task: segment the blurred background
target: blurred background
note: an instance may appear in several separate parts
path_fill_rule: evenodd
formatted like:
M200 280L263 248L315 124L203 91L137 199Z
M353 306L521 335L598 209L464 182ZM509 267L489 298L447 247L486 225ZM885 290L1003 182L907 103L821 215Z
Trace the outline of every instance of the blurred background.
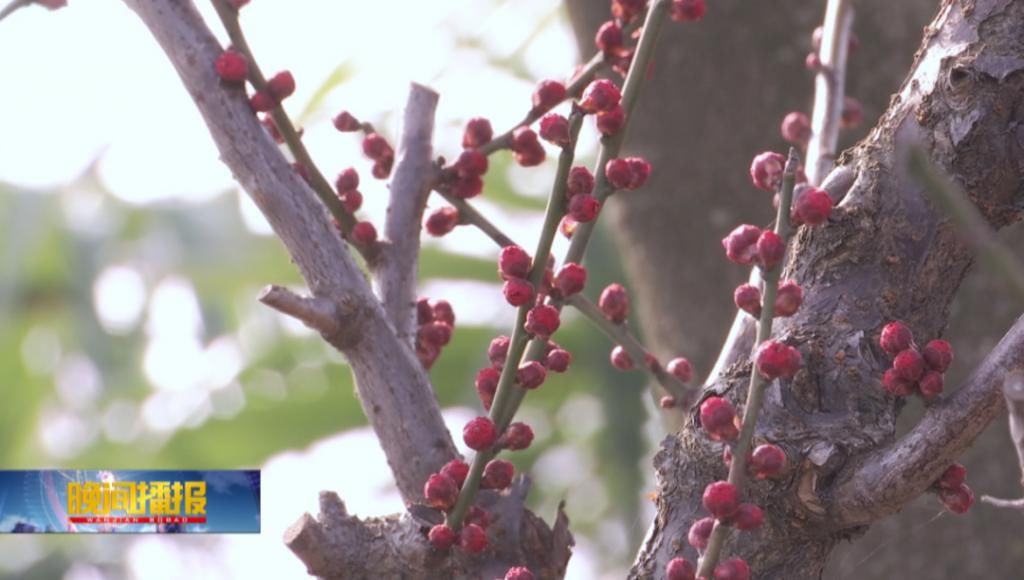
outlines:
M237 188L168 62L136 17L121 3L75 1L55 13L31 6L0 23L0 321L0 441L0 466L26 469L263 468L263 533L252 536L0 536L0 577L66 579L304 577L304 568L281 543L281 533L305 511L316 512L318 490L335 489L357 516L381 515L403 509L383 457L361 413L344 360L305 327L255 302L266 283L301 285L301 279L256 209ZM757 151L783 146L777 127L784 113L809 107L812 80L801 64L824 7L793 0L769 4L720 0L699 26L668 26L652 82L640 102L626 149L649 157L655 168L648 190L612 208L589 254L589 294L626 276L650 345L661 358L686 354L704 376L732 317L731 290L743 274L720 259L718 241L736 222L768 222L771 206L747 183L746 166ZM608 12L603 0L449 0L383 3L255 0L243 10L242 23L264 72L291 69L298 91L285 104L327 177L353 165L363 174L364 214L380 225L386 199L385 184L371 179L356 137L334 131L329 119L344 108L394 137L409 81L423 82L441 92L435 148L442 156L458 154L464 120L486 115L500 132L522 118L537 79L568 77ZM569 316L558 339L575 354L573 368L530 396L522 412L539 437L531 449L509 457L535 479L530 504L547 520L564 497L577 543L568 578L623 578L652 516L650 458L664 431L649 419L643 374L614 372L606 360L610 344L583 321ZM1006 539L1020 518L982 505L965 517L945 516L933 498L923 498L835 556L827 578L945 577L1010 578L1024 563L1024 543ZM513 311L500 298L493 243L469 228L460 228L442 240L424 238L421 294L454 303L457 330L431 374L449 424L456 427L480 411L471 382L491 337L509 332ZM864 136L898 87L937 2L864 0L855 27L862 43L851 64L850 92L865 102L865 125L843 136L847 145ZM524 171L503 154L495 155L477 206L527 248L534 244L554 164ZM1012 322L1012 304L977 271L966 282L949 334L959 357L953 368L961 377ZM1019 475L1001 423L966 458L976 492L1014 496ZM597 138L588 123L582 136L581 162L592 163ZM216 34L225 38L206 2L197 2Z

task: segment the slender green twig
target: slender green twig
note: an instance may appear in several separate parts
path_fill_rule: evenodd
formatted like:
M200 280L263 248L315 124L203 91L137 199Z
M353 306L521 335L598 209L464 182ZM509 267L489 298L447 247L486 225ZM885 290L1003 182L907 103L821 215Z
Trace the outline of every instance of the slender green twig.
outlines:
M1024 302L1024 267L1009 249L998 240L986 220L970 201L965 193L938 170L920 147L914 147L910 154L910 165L913 176L922 182L930 199L939 206L959 230L964 239L977 253L981 264L995 275L1000 277L1020 301Z
M605 55L599 51L575 74L566 86L568 99L578 97L586 87L608 64ZM498 150L511 148L514 131L520 127L527 126L539 119L551 109L543 109L539 110L532 110L518 123L507 131L481 146L479 150L486 155ZM641 19L637 19L623 27L623 36L628 38L639 24Z
M586 317L614 343L622 345L636 362L642 360L647 350L643 345L629 330L625 324L615 324L608 320L593 301L581 294L576 294L563 301L572 306ZM440 194L459 211L461 222L478 228L489 237L500 247L517 244L497 226L491 222L470 203L441 190ZM664 391L652 391L652 397L657 405L662 395L671 395L678 401L685 401L690 390L677 378L668 372L660 365L652 366L644 365L657 381Z
M544 222L534 255L533 266L528 278L536 291L540 288L558 224L564 213L568 173L574 159L577 137L582 126L583 112L574 112L569 118L569 142L563 147L546 210ZM529 336L524 327L527 315L532 305L526 304L519 307L507 354L490 411L490 416L496 425L499 433L503 432L518 408L521 398L516 391L526 392L513 383ZM476 454L455 506L448 515L448 524L458 530L478 489L485 465L496 454L493 450Z
M622 91L621 104L628 122L638 97L647 68L653 54L659 32L668 12L671 0L652 0L643 27L643 32L637 44L633 62L625 79ZM604 169L608 162L619 155L625 135L625 128L612 135L602 139L594 172L595 178L595 197L602 203L615 191L606 178ZM574 233L564 261L581 263L597 220L591 222L579 224Z
M646 364L647 350L629 331L625 323L616 324L607 319L600 310L598 306L581 294L574 294L563 301L574 307L589 319L605 334L614 342L622 346L637 365L648 369L661 387L661 391L652 389L651 394L657 406L662 395L670 395L678 401L685 401L688 393L687 387L673 375L667 372L660 364L652 365Z
M751 450L757 421L763 402L764 392L769 382L755 370L751 369L750 381L740 430L732 456L728 480L741 494L746 478L748 456ZM758 329L754 350L771 337L776 295L782 268L782 263L764 273L763 306L758 323ZM789 217L796 172L799 162L795 149L791 148L784 172L775 230L784 243L788 241L790 233ZM701 560L698 575L710 578L719 559L724 541L731 528L716 522Z
M309 184L317 196L328 209L332 216L336 220L349 243L355 246L371 266L378 254L377 245L358 245L350 235L357 221L353 215L346 210L330 184L316 165L282 105L278 103L270 112L275 126L295 160L305 168L309 177ZM211 0L235 50L244 55L249 65L249 81L257 91L266 90L267 82L259 66L240 26L237 11L223 0Z

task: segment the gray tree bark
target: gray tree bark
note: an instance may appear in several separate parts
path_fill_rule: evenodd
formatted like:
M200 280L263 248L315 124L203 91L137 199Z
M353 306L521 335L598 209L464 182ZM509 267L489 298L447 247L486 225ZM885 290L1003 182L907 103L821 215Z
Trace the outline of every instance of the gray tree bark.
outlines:
M729 293L747 274L725 262L718 240L736 223L767 223L771 209L749 183L745 169L756 151L784 148L776 127L786 111L807 109L813 82L801 63L810 46L810 31L822 21L824 2L810 9L807 2L784 1L762 6L728 0L713 3L700 25L668 28L659 48L652 85L642 96L627 141L631 152L650 156L655 169L647 192L612 202L610 217L631 281L646 340L660 356L687 355L702 370L710 369L735 310ZM861 542L840 544L835 550L827 577L949 577L1014 577L1024 561L1005 530L1017 523L1017 515L980 506L969 516L935 518L941 511L931 496L914 501L907 510L872 527ZM850 60L848 93L863 100L868 124L877 119L904 78L920 41L920 30L936 12L938 2L921 0L895 3L876 0L858 2L854 29L862 41ZM996 281L976 270L969 272L953 306L947 336L957 349L957 361L947 379L957 385L994 345L1015 314L1014 305ZM1017 478L1015 462L1001 425L981 438L966 458L974 490L1013 496ZM593 32L608 14L605 0L568 0L570 13L583 55L593 51ZM896 428L900 435L921 417L919 407L911 404ZM1024 233L1018 227L1002 237L1020 243Z

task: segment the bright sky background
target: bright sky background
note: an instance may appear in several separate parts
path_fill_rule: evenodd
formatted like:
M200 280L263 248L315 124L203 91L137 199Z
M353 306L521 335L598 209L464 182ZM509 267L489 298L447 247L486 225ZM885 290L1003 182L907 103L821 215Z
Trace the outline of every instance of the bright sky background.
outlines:
M54 12L31 6L0 23L0 76L3 80L0 151L0 181L31 190L61 191L95 163L104 185L118 197L136 205L171 199L200 201L237 192L196 111L166 59L137 17L120 2L70 0L70 7ZM578 58L558 0L514 0L501 3L461 0L375 2L294 0L255 0L243 10L243 25L263 70L269 74L288 67L297 79L297 92L285 104L294 117L319 85L341 62L349 61L356 74L304 123L306 144L329 176L359 159L358 140L334 131L329 117L347 108L393 135L410 80L428 84L440 92L436 149L440 154L458 153L462 121L473 116L489 116L498 131L518 121L526 110L535 79L568 77ZM45 331L32 334L22 347L27 366L54 374L59 402L41 418L41 443L54 457L71 456L98 436L129 442L142 430L169 431L196 417L197 405L213 400L206 413L230 415L241 403L232 383L259 328L202 344L198 301L188 280L168 277L149 289L138 272L128 265L112 264L94 282L95 307L105 330L117 335L144 324L148 341L143 367L155 391L140 410L127 402L111 405L101 417L84 418L72 412L100 394L97 372L88 358L68 356ZM282 531L304 511L315 512L320 489L336 489L354 514L381 515L402 509L377 443L367 429L322 441L304 452L282 454L264 465L263 534L220 539L210 554L210 537L138 537L123 554L138 578L306 577L303 566L281 544ZM44 554L37 538L21 537L0 541L0 566L17 570ZM530 240L537 230L537 216L488 212L517 239ZM102 228L102 220L94 221L99 203L75 192L71 192L68 212L80 223ZM492 254L491 245L464 227L438 244ZM580 538L568 577L595 578L590 556L597 549ZM363 179L367 213L379 223L386 197L383 183ZM508 57L525 42L526 81L488 63L488 59ZM517 173L517 181L534 194L545 191L549 172ZM244 196L238 196L241 211L252 231L267 235L266 224ZM495 309L486 304L458 313L467 322L493 322ZM68 580L102 579L100 570L82 562L67 575ZM454 431L470 417L470 409L451 409L445 415ZM358 466L359 478L321 469L323 465ZM217 35L224 38L206 0L197 2ZM76 539L113 547L121 538ZM583 136L584 147L596 140L589 126ZM575 459L558 449L560 465ZM459 38L484 48L456 46Z

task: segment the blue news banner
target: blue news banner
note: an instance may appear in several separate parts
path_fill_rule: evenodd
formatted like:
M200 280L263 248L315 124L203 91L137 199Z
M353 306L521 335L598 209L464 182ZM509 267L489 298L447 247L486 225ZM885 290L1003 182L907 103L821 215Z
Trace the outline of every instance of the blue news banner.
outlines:
M0 470L0 533L260 533L260 470L213 471L161 471L49 470Z

